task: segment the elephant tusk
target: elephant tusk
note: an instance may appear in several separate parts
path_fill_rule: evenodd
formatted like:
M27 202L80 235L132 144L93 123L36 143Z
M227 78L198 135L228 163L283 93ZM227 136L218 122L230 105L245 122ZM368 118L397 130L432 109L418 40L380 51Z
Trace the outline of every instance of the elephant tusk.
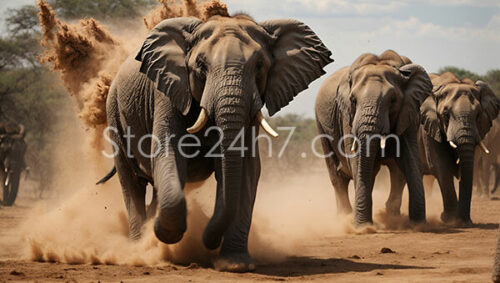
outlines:
M385 150L386 146L386 136L382 136L381 139L380 144L380 148L383 150Z
M481 149L483 150L485 154L489 155L490 153L490 152L484 143L481 141L480 144Z
M457 145L452 141L449 141L450 146L455 149L457 149Z
M351 149L350 149L352 153L355 153L357 150L357 143L355 139L352 144Z
M194 134L200 131L206 124L208 120L208 118L206 110L202 108L198 118L194 125L186 130L190 134Z
M261 111L259 111L256 116L256 118L260 125L264 130L265 132L274 138L277 138L279 135L270 125L265 119Z

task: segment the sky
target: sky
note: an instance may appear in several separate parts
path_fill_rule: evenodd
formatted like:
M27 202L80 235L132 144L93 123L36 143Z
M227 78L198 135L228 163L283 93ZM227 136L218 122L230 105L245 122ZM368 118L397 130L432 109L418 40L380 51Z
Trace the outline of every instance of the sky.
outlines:
M484 75L489 69L500 69L500 0L401 0L397 1L385 0L225 0L231 13L246 12L259 21L281 18L294 18L304 22L313 29L332 52L335 62L326 67L327 74L314 82L289 105L280 112L280 114L291 113L303 114L310 117L314 117L314 99L323 81L337 70L352 63L358 56L365 53L379 54L388 49L392 49L402 55L409 57L413 62L421 65L429 72L436 72L440 67L452 65L470 70ZM33 3L33 0L0 0L0 21L4 20L4 12L7 7L14 8Z

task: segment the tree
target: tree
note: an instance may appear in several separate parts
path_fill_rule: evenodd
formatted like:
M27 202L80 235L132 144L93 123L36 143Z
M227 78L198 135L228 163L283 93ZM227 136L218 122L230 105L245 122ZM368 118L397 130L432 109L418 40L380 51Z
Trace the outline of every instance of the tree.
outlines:
M496 69L488 71L484 79L487 83L488 82L491 87L495 93L496 95L500 97L500 69Z
M52 175L52 170L49 165L53 151L50 145L50 139L55 133L54 125L66 115L65 111L61 111L64 107L67 96L61 87L57 87L57 77L39 63L37 56L41 49L39 43L40 34L37 21L37 11L34 6L24 6L19 9L7 11L6 27L8 32L6 36L0 38L0 120L5 120L24 125L27 133L26 140L28 147L26 158L28 165L33 168L31 177L38 181L40 190L47 188Z
M461 80L465 78L469 78L474 81L481 80L483 80L483 77L475 73L465 69L452 66L447 66L438 70L438 73L441 74L445 72L450 72L454 74Z

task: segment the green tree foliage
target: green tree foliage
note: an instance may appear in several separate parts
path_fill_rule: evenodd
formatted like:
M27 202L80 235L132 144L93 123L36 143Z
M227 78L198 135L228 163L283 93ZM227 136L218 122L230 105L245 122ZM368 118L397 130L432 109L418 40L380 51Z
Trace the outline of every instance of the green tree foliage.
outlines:
M469 78L475 81L481 80L487 82L494 91L496 95L500 97L500 69L494 69L489 71L483 76L462 68L455 67L451 66L449 66L439 69L438 73L441 74L445 72L450 72L456 75L460 79Z
M484 78L485 81L488 82L491 87L495 93L496 95L500 97L500 69L494 69L496 70L491 70L487 72L486 76Z
M454 74L460 79L469 78L474 81L480 80L484 79L479 75L475 73L465 69L452 66L447 66L443 68L440 68L438 72L441 74L445 72L450 72Z

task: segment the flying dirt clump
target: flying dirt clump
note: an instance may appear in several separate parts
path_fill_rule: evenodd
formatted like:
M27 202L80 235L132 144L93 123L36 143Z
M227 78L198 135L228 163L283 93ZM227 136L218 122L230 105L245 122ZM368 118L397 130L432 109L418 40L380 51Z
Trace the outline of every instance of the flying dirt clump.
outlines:
M45 0L39 0L39 19L42 32L41 44L44 49L43 53L39 58L42 63L47 63L53 71L59 72L64 85L71 95L75 97L79 112L79 116L87 127L92 128L91 143L99 151L103 149L102 131L106 125L106 118L105 103L113 79L122 63L132 51L125 49L125 42L118 37L112 35L94 19L83 19L74 24L65 23L56 17L56 13ZM187 16L195 17L205 20L214 15L229 16L226 4L216 0L200 3L196 0L184 0L181 4L173 0L160 0L161 5L152 10L144 19L145 26L150 29L163 20L169 18Z
M216 0L200 3L196 0L183 0L181 4L174 0L158 0L161 4L151 11L144 19L144 23L149 30L151 30L160 22L165 19L177 17L195 17L205 21L209 18L216 15L224 16L228 17L229 15L226 4Z
M106 125L105 102L112 79L116 74L120 64L128 54L116 39L94 19L83 19L75 24L67 24L58 19L55 12L44 0L39 0L38 5L40 10L38 15L42 31L41 44L44 50L39 58L42 63L48 64L53 71L60 72L62 81L70 94L75 97L79 112L79 116L86 126L94 130L91 139L92 144L96 145L97 149L102 149L100 134Z

